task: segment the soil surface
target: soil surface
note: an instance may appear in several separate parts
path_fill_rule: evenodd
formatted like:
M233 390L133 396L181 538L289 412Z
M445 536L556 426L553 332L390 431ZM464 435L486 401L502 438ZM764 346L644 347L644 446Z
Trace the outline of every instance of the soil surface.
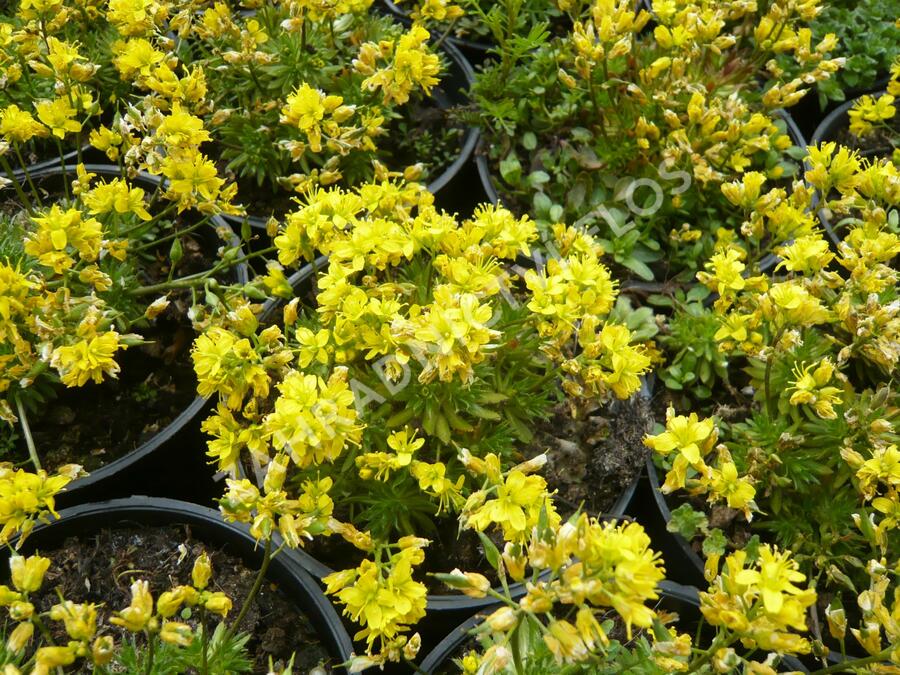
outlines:
M549 461L540 474L546 478L562 518L568 518L580 508L593 516L602 517L641 473L648 451L641 441L652 425L649 402L637 396L625 401L599 407L581 419L574 420L562 405L536 431L534 440L523 450L524 457L532 457L547 450ZM434 594L447 594L453 591L427 574L449 572L454 568L482 573L495 583L499 581L486 559L480 538L472 531L459 532L458 519L443 517L434 521L438 532L427 536L433 541L426 550L426 560L417 569L417 576ZM315 539L308 545L308 552L330 568L338 570L358 564L362 554L337 536ZM499 549L503 548L502 532L491 530L487 533Z
M133 328L148 342L119 352L116 359L121 368L117 379L109 378L98 384L91 382L82 387L68 388L61 384L54 387L55 397L38 410L29 413L29 421L38 454L44 469L51 471L66 463L81 464L87 472L96 470L136 449L173 421L196 397L196 380L190 355L194 333L186 314L192 301L189 292L169 295L170 305L150 326ZM207 251L212 247L187 237L183 243L184 255L175 274L181 276L208 269L215 263ZM144 284L166 280L170 263L161 251L144 269ZM11 461L28 462L27 448L20 428L15 428Z
M547 480L549 489L556 490L555 500L561 515L565 518L580 508L593 516L601 517L613 507L616 501L640 474L649 452L642 440L652 428L653 420L649 403L644 397L635 396L625 401L617 401L605 406L598 406L579 419L573 418L564 403L556 407L550 419L540 426L526 454L530 457L546 451L549 462L542 472Z
M877 128L872 134L860 137L851 133L848 126L843 126L834 134L834 138L839 144L852 149L858 150L863 157L872 160L890 157L893 151L892 140L895 144L900 138L900 115L896 115L889 124L890 129ZM849 118L845 124L849 125Z
M46 611L59 601L57 591L73 602L89 602L98 604L98 624L119 643L131 636L125 631L109 624L108 619L113 613L127 607L131 601L130 584L139 579L148 581L153 598L179 584L190 584L193 562L204 551L210 556L213 570L209 590L225 592L233 601L230 619L235 620L255 580L256 571L245 566L239 558L194 539L188 526L170 526L158 528L124 528L102 531L91 536L67 539L58 549L39 552L52 561L41 591L31 597L38 611ZM309 619L273 584L264 584L239 629L252 635L247 646L254 673L267 673L269 659L286 663L295 653L294 672L305 673L319 664L328 664L329 657ZM49 622L58 644L67 642L60 624ZM196 615L186 623L196 626Z

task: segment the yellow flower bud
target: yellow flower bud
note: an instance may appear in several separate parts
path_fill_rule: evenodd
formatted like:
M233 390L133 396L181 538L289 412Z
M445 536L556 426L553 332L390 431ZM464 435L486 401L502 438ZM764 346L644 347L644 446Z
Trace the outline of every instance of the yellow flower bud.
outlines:
M94 664L103 666L109 663L113 658L115 650L115 646L114 639L110 636L101 636L95 639L92 646L91 656Z
M9 608L9 616L15 621L23 621L28 620L34 615L34 607L31 602L18 601L11 604Z
M157 600L157 612L164 618L172 617L181 607L184 602L184 594L183 587L177 587L175 589L162 593Z
M829 631L832 637L843 642L845 638L847 626L847 620L844 608L841 606L834 606L830 602L825 611Z
M161 641L182 647L188 647L193 641L193 633L191 629L187 624L177 622L165 621L159 634Z
M7 650L14 652L18 652L24 649L30 641L34 632L34 625L28 622L18 624L10 635L7 642Z
M204 605L207 610L225 617L232 608L232 601L223 593L218 592L210 594Z
M26 559L23 556L15 555L10 558L10 567L13 585L20 591L26 593L34 592L40 589L45 574L50 564L50 560L39 556L32 556Z
M192 582L194 587L200 590L205 589L209 581L212 574L212 569L210 559L204 551L195 561L192 571Z
M52 647L43 647L37 650L35 654L36 672L48 672L52 669L63 666L71 665L75 660L75 652L73 648L69 646L63 647L56 646Z
M505 632L511 629L516 623L518 619L517 613L511 607L505 606L496 610L484 621L494 632Z

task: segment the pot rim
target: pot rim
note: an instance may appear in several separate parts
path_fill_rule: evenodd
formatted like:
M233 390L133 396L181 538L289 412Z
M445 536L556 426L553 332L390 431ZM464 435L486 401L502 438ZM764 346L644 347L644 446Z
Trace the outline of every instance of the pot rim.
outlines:
M87 491L111 480L117 475L143 461L177 436L200 412L206 405L210 398L197 396L181 412L163 428L132 450L84 476L69 483L59 497L60 501L72 499L75 504ZM34 173L29 172L32 179L51 178L55 176L74 176L77 166L68 164L64 167L57 164L47 166L35 165ZM121 177L121 170L117 165L103 164L84 164L85 170L104 177ZM240 240L226 220L219 215L210 217L210 224L216 229L225 228L232 233L230 244L239 246ZM144 171L139 171L136 177L140 181L165 187L167 180ZM248 267L245 262L234 267L238 283L247 283L249 279Z
M60 539L91 529L113 528L117 524L133 523L143 526L189 525L201 528L218 545L231 546L233 554L241 558L245 565L258 564L262 557L262 551L246 524L224 522L220 512L207 507L172 499L137 495L130 497L98 502L89 502L61 509L58 520L37 525L23 544L23 550L34 550L38 541L56 536ZM279 586L299 609L305 613L317 629L324 629L323 641L332 657L339 663L346 663L353 654L353 644L335 608L325 595L314 578L284 552L271 558L268 578L275 577ZM12 549L7 547L1 556L8 557ZM337 667L332 672L344 672L343 668ZM197 537L209 544L208 539Z

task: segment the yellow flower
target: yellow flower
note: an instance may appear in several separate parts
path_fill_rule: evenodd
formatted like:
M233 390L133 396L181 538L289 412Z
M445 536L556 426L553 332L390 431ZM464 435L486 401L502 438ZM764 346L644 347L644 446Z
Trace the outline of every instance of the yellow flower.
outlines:
M103 182L82 195L82 200L92 215L114 213L121 214L133 213L143 220L151 220L151 216L144 207L144 192L142 188L130 186L123 179L115 179L109 183Z
M359 72L370 75L362 82L362 88L370 90L381 89L385 104L392 102L401 105L406 103L415 87L421 87L426 94L430 94L431 88L439 83L437 76L441 70L439 57L430 51L427 45L430 36L428 31L420 25L415 24L396 42L386 41L379 45L368 43L362 45L358 59L353 62ZM390 65L373 72L376 54L392 57Z
M153 615L153 599L150 593L148 581L139 580L132 583L131 588L132 599L130 605L109 619L110 623L122 627L131 632L140 632L146 627Z
M419 487L422 491L437 497L439 501L438 514L452 506L458 506L463 500L460 490L464 481L464 477L460 475L456 483L446 477L446 465L440 462L432 463L413 461L410 466L410 474L418 481Z
M894 96L885 93L876 99L869 95L862 96L856 100L848 113L850 121L850 132L857 136L865 136L871 134L878 123L891 121L897 113L894 104Z
M499 334L486 325L493 315L492 307L482 304L476 296L470 293L454 295L447 286L440 286L434 290L434 300L431 306L417 318L414 331L414 349L422 353L428 361L418 379L424 383L431 381L436 374L442 382L451 382L458 376L464 383L471 381L474 374L473 366L484 360L486 350L490 346L490 340Z
M710 490L716 497L724 498L730 508L744 511L745 515L749 519L750 509L755 507L753 500L755 496L755 490L748 478L739 476L736 465L732 461L721 462L719 468L713 468L710 483Z
M83 217L82 213L76 208L63 209L57 204L53 204L50 209L37 216L31 218L37 229L25 239L24 249L26 253L37 257L41 264L52 267L57 274L70 267L74 262L67 251L74 249L83 261L92 262L98 258L103 240L101 224L96 219Z
M196 150L203 143L210 139L209 132L204 129L203 120L191 114L185 110L180 102L175 101L169 114L164 117L162 121L156 129L156 136L171 149Z
M278 386L280 393L274 404L274 411L266 416L264 423L265 430L276 450L286 448L295 463L303 468L326 461L333 462L339 457L348 443L359 444L363 427L357 424L357 411L354 405L354 395L347 383L347 370L338 368L334 371L327 382L313 375L305 375L296 371L290 371Z
M182 647L186 647L192 644L194 637L193 632L190 626L181 622L164 621L158 637L164 642Z
M83 386L89 379L100 384L105 376L117 378L120 368L114 358L117 351L127 347L120 342L118 332L108 331L70 345L57 347L51 354L50 365L58 371L62 382L69 387Z
M322 133L321 124L326 114L331 114L342 105L343 100L341 96L328 95L303 83L296 91L287 97L286 102L282 109L281 122L294 126L306 134L312 151L318 153L322 151Z
M520 471L514 470L509 472L502 484L498 486L496 498L489 500L465 517L466 525L478 531L483 531L493 524L500 525L503 529L505 540L517 542L524 541L531 529L537 524L542 509L546 509L552 516L556 514L546 492L546 481L539 475L526 475Z
M831 380L835 372L834 364L826 357L817 366L813 364L806 366L800 363L794 367L794 374L797 379L792 382L788 390L793 392L790 398L790 405L811 405L819 416L825 419L836 419L837 415L833 406L841 403L840 388L832 386L826 386Z
M36 651L34 656L36 665L33 673L48 674L55 669L73 664L76 658L75 648L72 646L61 647L57 646L55 647L41 647Z
M191 353L195 372L198 379L198 391L201 396L208 397L216 393L223 397L225 405L232 410L239 410L247 394L251 392L256 397L265 398L269 391L269 376L264 366L262 357L247 338L242 338L223 328L215 326L195 339Z
M29 473L23 470L13 470L7 465L0 465L0 522L3 526L0 536L0 543L6 543L13 534L20 533L19 546L31 531L38 520L47 520L50 515L57 516L55 509L55 496L80 472L80 467L73 466L71 472L49 476L46 472Z
M97 616L96 605L92 604L76 604L67 600L53 606L50 611L50 619L64 622L66 632L72 640L81 641L88 641L92 639L96 631Z
M736 583L757 587L762 597L764 606L766 611L773 614L778 614L783 607L785 595L796 595L802 593L802 589L795 586L793 582L801 582L806 579L805 575L798 571L798 564L790 558L788 553L779 551L768 546L762 546L760 550L759 570L746 569L739 572L735 579Z
M166 54L155 49L149 41L143 38L134 38L123 42L117 42L114 46L114 52L118 55L112 60L122 80L133 80L137 76L150 77L153 66L163 62Z
M708 418L700 421L696 413L692 413L688 416L675 415L673 408L669 406L666 417L666 431L656 436L649 436L644 439L645 444L656 452L664 456L677 449L692 465L700 463L705 455L713 448L718 436L713 418Z
M29 111L21 110L16 104L11 104L0 112L0 132L7 141L14 143L24 143L36 136L41 137L46 136L48 132L44 126L33 118Z
M75 117L78 111L70 103L68 97L61 97L55 99L38 102L35 107L39 120L50 129L53 135L60 139L64 139L67 134L81 131L82 125Z
M164 159L161 166L163 175L168 179L168 185L167 196L178 203L179 211L196 206L197 204L214 203L224 194L221 189L225 181L218 177L218 172L213 162L198 152L194 152L186 156L169 156Z

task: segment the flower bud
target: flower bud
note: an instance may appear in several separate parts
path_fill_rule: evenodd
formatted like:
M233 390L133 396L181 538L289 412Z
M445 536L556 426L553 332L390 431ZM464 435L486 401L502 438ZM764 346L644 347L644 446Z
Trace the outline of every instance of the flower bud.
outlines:
M168 618L174 615L181 607L184 601L184 594L181 586L172 590L164 592L160 595L157 601L157 612L164 618Z
M166 621L163 625L159 635L160 639L164 642L182 647L188 647L193 641L193 633L189 625L183 623Z
M11 618L15 621L25 621L30 619L34 613L34 607L32 603L23 601L18 601L11 604L8 611Z
M407 642L404 646L402 651L403 653L403 657L408 661L413 661L421 647L421 637L419 633L415 633Z
M32 556L27 559L19 555L15 555L10 558L10 568L13 585L20 591L26 593L34 592L40 589L45 574L50 564L50 560L39 556Z
M845 638L847 626L847 620L844 608L839 605L835 605L830 602L825 611L829 631L832 637L842 642Z
M498 609L488 616L485 621L486 625L490 627L492 631L499 632L505 632L512 628L516 623L518 619L517 613L511 607L505 606Z
M192 582L194 587L200 590L205 589L209 582L212 572L211 562L207 554L204 552L195 561L192 571Z
M169 306L170 302L164 295L152 302L147 308L144 315L149 320L153 320L158 316Z
M30 641L34 632L34 625L30 622L25 622L17 625L9 636L7 643L7 649L12 652L18 652L24 649Z
M217 592L211 594L209 598L205 601L204 607L209 611L222 616L226 616L232 607L232 601L223 593Z

